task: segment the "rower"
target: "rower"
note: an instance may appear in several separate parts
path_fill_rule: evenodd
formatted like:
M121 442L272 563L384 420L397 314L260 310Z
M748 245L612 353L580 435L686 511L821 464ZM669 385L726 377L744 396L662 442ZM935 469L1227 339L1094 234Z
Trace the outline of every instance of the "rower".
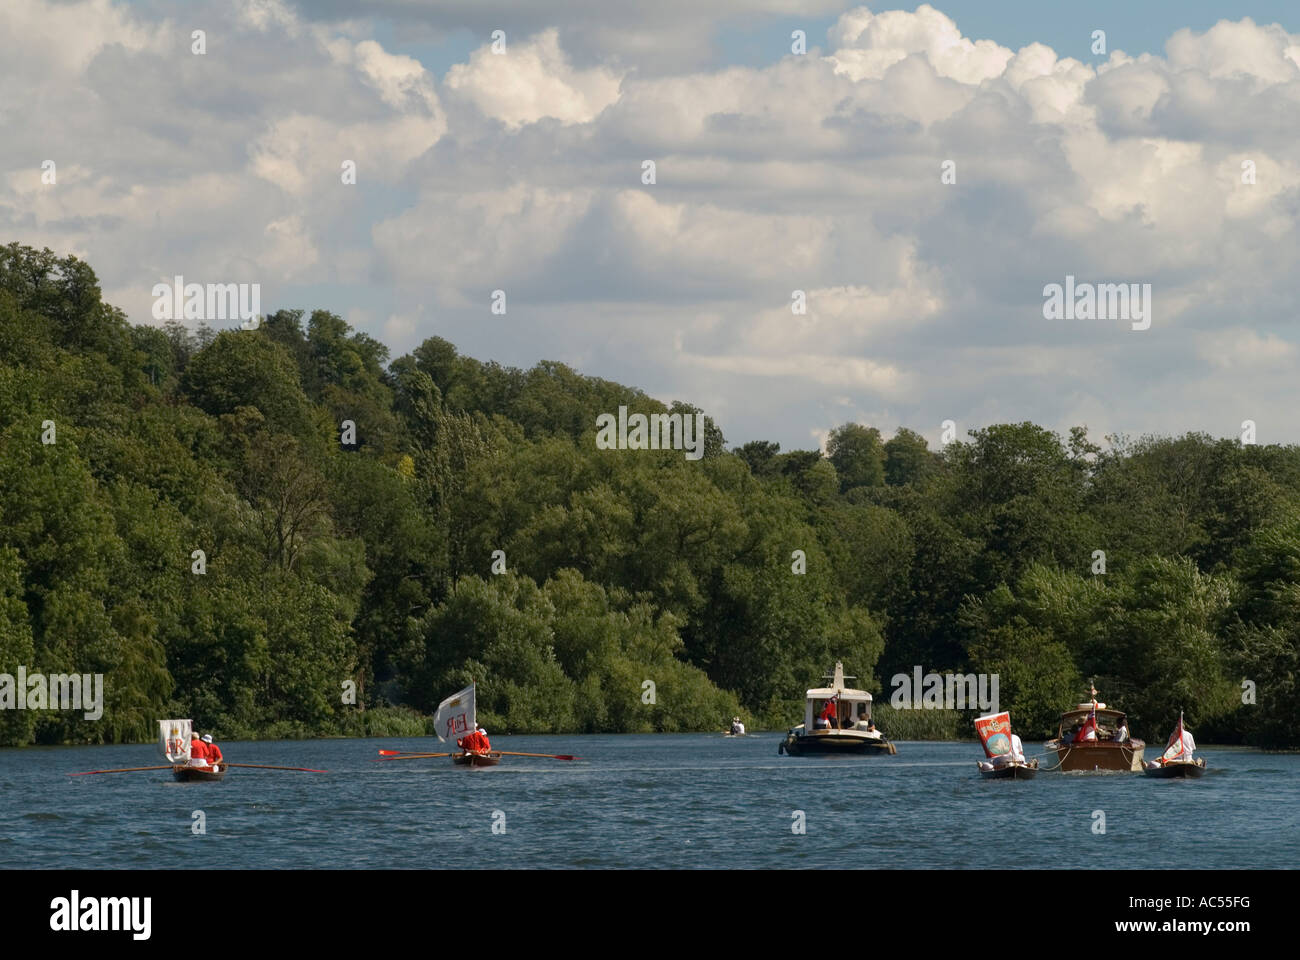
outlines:
M465 737L458 740L457 745L466 753L485 753L491 749L486 730L481 726L476 726L476 729Z
M209 762L214 765L224 760L223 754L218 745L216 745L211 734L204 734L201 739L205 746L205 750Z
M735 736L744 735L745 731L745 728L739 717L733 717L730 730L731 734Z
M1023 750L1023 744L1020 737L1013 733L1011 736L1011 759L1017 762L1024 763L1026 759Z
M205 767L209 765L208 757L209 755L207 746L197 733L192 733L192 736L189 765L199 767Z

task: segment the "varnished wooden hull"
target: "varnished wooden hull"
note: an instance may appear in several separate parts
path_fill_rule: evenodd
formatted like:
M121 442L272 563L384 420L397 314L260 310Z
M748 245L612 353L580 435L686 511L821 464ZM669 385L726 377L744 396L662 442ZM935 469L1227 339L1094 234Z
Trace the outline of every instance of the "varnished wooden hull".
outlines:
M1202 757L1187 761L1175 761L1144 767L1143 772L1145 776L1162 779L1187 778L1199 778L1204 776L1206 769L1206 762Z
M219 763L216 767L197 767L186 765L177 765L173 767L174 778L179 782L219 782L224 778L227 768Z
M1109 741L1087 742L1083 744L1068 744L1055 748L1060 761L1058 768L1063 772L1140 772L1143 768L1144 741L1131 740L1125 743Z
M1038 761L1037 759L1024 763L1011 763L996 767L991 770L987 770L980 766L980 774L982 778L991 780L1006 779L1028 780L1034 778L1038 771Z
M452 757L453 763L457 765L477 767L485 767L499 765L501 758L500 753L491 752L486 754L457 754Z

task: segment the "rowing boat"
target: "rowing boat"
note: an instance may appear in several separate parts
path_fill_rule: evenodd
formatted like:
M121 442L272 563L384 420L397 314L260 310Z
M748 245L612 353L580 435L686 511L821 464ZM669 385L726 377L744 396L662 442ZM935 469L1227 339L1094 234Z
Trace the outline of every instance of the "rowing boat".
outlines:
M1145 776L1156 778L1199 778L1204 776L1206 769L1206 762L1204 758L1194 758L1196 759L1178 760L1163 762L1157 761L1144 765L1143 772Z
M1165 751L1161 757L1143 766L1144 775L1159 779L1180 778L1200 778L1205 774L1206 764L1205 759L1192 757L1196 747L1192 733L1185 728L1182 711L1177 725L1170 737Z
M500 762L501 754L495 751L484 754L480 753L472 753L452 754L452 760L454 764L475 767L497 766Z
M1009 711L978 717L973 722L987 758L977 764L981 777L985 779L1018 779L1025 780L1034 778L1038 771L1038 759L1026 760L1021 739L1012 732Z
M172 767L174 778L179 782L199 781L204 782L219 782L224 778L227 768L222 763L209 767L198 767L187 765L177 765Z
M1005 779L1027 780L1034 778L1038 771L1038 760L1034 759L1027 762L1013 762L997 765L986 762L979 762L978 765L981 777L988 780Z

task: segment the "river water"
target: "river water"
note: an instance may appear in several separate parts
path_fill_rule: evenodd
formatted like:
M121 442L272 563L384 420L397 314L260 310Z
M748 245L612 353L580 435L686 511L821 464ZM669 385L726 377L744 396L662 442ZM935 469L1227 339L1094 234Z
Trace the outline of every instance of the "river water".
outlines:
M222 783L177 783L164 771L73 777L68 772L160 763L152 745L0 749L0 868L437 868L470 867L521 868L1293 868L1300 864L1300 755L1272 755L1244 749L1202 749L1210 770L1202 780L1156 781L1138 775L1041 773L1034 781L981 781L976 772L976 743L900 743L895 757L796 758L777 755L780 733L763 733L737 739L714 734L599 736L493 737L494 749L581 755L575 762L513 757L487 770L453 767L448 759L374 762L379 749L439 749L419 739L244 742L223 745L228 761L325 768L324 774L233 769ZM205 833L194 833L200 810Z

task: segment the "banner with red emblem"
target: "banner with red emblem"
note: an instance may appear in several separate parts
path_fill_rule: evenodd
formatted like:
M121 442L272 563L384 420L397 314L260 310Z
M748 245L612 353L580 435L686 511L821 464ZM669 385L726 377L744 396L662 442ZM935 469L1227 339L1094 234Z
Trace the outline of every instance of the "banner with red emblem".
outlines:
M991 758L1012 753L1011 728L1009 712L1002 712L977 718L974 723L987 757Z

